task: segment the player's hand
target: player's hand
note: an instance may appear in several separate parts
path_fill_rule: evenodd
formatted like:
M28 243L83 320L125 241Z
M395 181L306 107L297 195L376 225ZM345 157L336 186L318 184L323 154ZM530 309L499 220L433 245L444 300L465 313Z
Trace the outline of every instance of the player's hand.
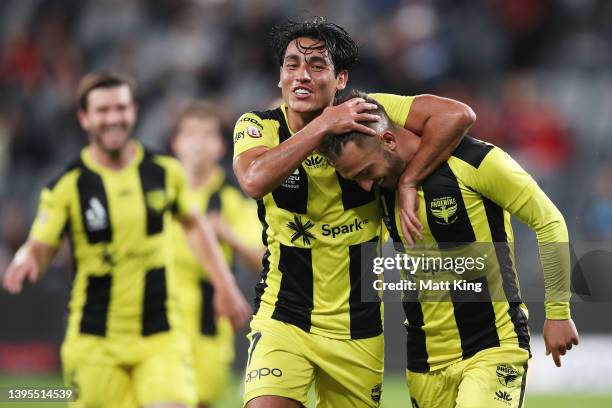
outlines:
M325 133L328 135L338 135L353 131L355 131L369 135L375 136L377 132L359 122L374 122L380 120L380 116L368 112L377 109L377 105L372 103L367 102L361 98L354 98L339 105L327 107L319 117L315 120L320 121L325 127Z
M562 320L550 320L546 319L544 326L543 333L546 349L546 355L552 354L552 357L556 366L561 368L561 356L565 355L567 351L572 349L573 345L579 345L579 335L572 319Z
M227 285L222 288L215 288L214 301L214 305L216 313L216 319L223 316L228 318L234 330L237 331L243 327L247 323L251 316L252 312L251 308L240 291L235 284Z
M423 231L423 227L418 217L418 208L419 202L417 192L417 187L409 184L399 183L397 192L398 196L400 221L401 221L401 226L404 237L410 247L412 248L416 240L423 238L422 231Z
M40 270L36 261L33 255L24 249L20 249L15 256L9 265L3 277L3 286L9 293L16 294L20 293L23 287L23 283L26 279L33 283L37 281L39 277Z

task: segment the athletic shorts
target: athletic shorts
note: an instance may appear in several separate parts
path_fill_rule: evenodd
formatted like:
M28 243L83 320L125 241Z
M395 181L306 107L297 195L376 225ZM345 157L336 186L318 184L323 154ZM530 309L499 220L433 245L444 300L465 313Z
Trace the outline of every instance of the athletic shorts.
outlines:
M244 404L257 397L270 395L290 398L306 406L308 390L314 381L318 408L332 408L345 407L366 408L379 406L382 389L384 354L384 341L382 335L370 338L357 340L345 339L334 339L306 332L295 326L272 319L256 319L251 322L251 331L248 336L250 342L246 372L244 380Z
M144 337L131 337L123 339L116 339L87 335L83 335L64 341L61 351L65 384L75 390L76 400L71 406L92 408L99 407L136 408L147 404L164 402L177 403L193 406L196 402L196 394L191 352L187 336L174 332L167 332Z
M453 364L444 368L426 373L418 373L407 370L407 383L412 401L412 408L523 408L529 356L528 351L517 347L496 347L480 351L472 357Z
M200 334L191 336L191 341L195 374L195 380L199 403L209 405L223 396L228 384L231 372L231 365L234 358L234 334L229 320L222 318L216 323L216 333L211 335L202 335Z

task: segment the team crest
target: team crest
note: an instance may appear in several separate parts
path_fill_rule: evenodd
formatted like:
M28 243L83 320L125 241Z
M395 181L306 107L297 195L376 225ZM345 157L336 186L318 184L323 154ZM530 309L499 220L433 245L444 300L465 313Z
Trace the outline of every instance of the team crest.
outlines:
M435 218L435 222L441 225L449 225L453 223L457 220L458 216L456 214L458 207L455 197L447 196L433 199L430 203L430 208L431 212Z
M145 198L147 207L158 213L160 213L164 211L166 207L167 201L165 191L161 189L158 189L147 192Z
M255 138L259 138L262 136L260 131L257 127L253 125L249 125L247 128L247 133L250 137Z
M504 386L508 386L514 381L518 378L518 374L519 374L518 370L510 366L506 365L498 365L496 371L499 383Z

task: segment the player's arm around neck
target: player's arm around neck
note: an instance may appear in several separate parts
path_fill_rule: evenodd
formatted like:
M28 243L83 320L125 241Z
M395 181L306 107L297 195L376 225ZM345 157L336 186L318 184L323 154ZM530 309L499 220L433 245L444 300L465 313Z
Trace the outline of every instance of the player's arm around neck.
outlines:
M423 227L417 215L418 206L417 193L417 187L424 179L449 158L476 119L476 115L470 107L457 101L432 95L417 95L412 103L404 128L421 136L421 142L417 151L406 167L399 180L398 187L399 207L401 227L409 245L413 245L414 238L421 239Z
M3 278L3 285L6 290L13 294L20 293L22 289L24 280L27 279L32 283L36 282L40 276L43 270L45 270L55 255L57 249L44 243L29 238L19 249L5 272Z
M414 99L404 127L414 133L421 136L421 142L417 153L409 163L400 179L400 185L417 186L435 169L447 160L476 120L476 115L470 107L458 101L433 95L418 95Z

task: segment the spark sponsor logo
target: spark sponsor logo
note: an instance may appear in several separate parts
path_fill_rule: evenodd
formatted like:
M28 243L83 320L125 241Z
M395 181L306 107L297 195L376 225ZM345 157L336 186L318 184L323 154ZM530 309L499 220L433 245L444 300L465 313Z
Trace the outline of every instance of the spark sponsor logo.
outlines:
M309 230L314 227L315 224L309 220L304 224L300 215L294 215L294 221L288 223L287 227L293 231L291 239L292 243L301 237L304 245L311 245L311 239L314 240L315 238L313 234Z
M250 383L248 382L259 380L266 377L271 376L279 378L283 376L282 370L278 368L266 368L262 368L250 370L247 374L245 379L245 383Z
M363 225L369 223L369 219L358 220L360 219L355 218L352 223L337 226L333 226L330 224L322 224L322 235L327 236L331 235L333 239L340 235L347 234L361 230L363 230Z

